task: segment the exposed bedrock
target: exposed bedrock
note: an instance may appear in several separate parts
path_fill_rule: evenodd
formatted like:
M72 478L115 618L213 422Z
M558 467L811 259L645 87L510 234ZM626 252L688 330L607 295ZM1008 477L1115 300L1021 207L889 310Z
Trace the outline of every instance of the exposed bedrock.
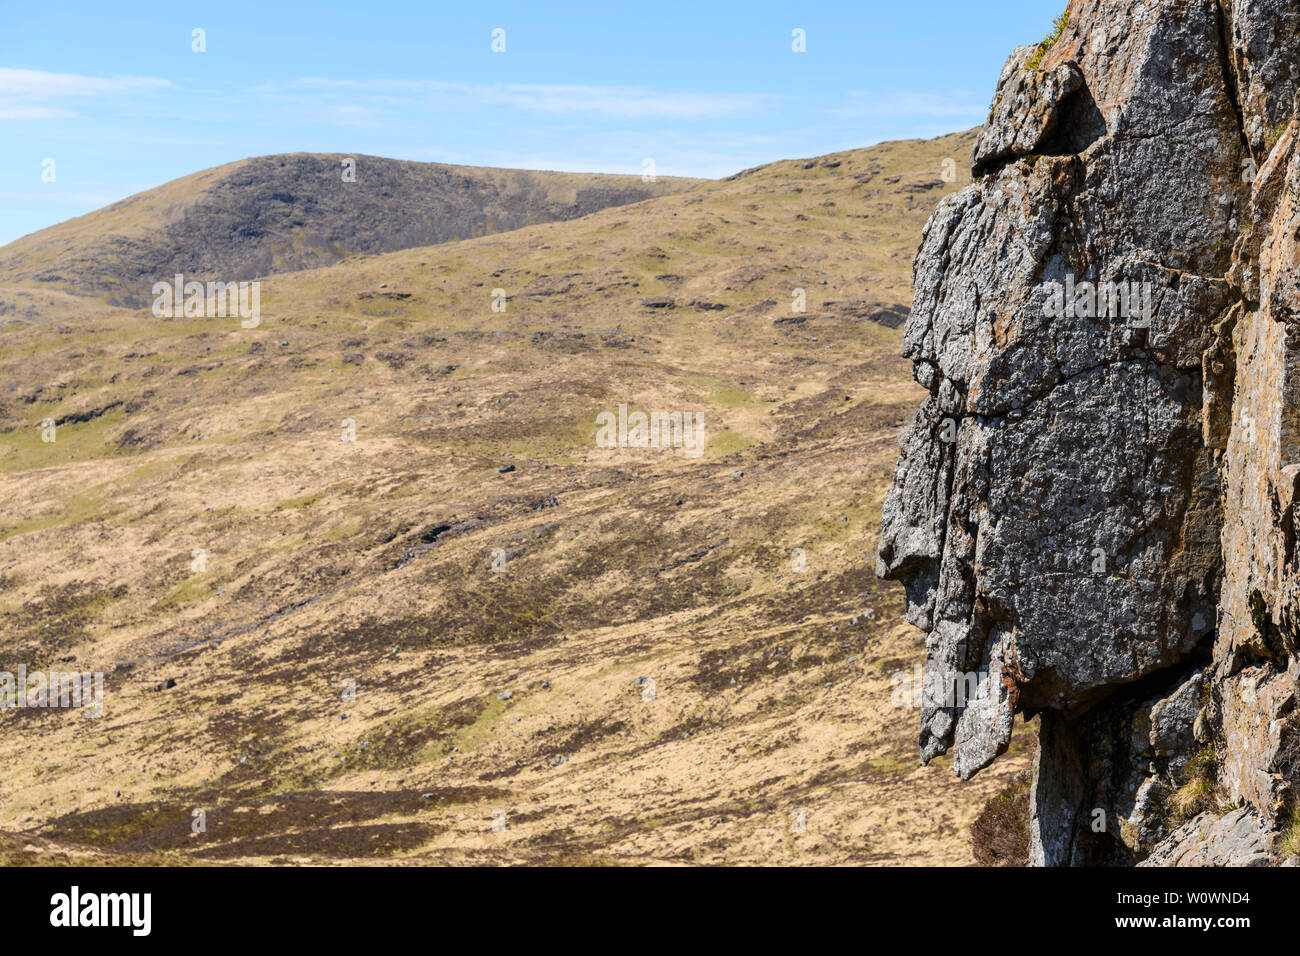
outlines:
M1296 743L1297 619L1300 615L1294 516L1300 471L1300 160L1296 114L1300 58L1300 1L1071 2L1066 28L1042 57L1034 47L1017 48L1002 71L989 120L971 156L975 183L941 203L927 225L914 268L915 297L903 348L928 395L903 432L894 481L885 502L878 569L907 589L909 620L926 632L927 688L964 687L963 675L979 674L977 694L927 693L920 717L923 760L952 750L956 773L969 778L1006 750L1016 713L1042 718L1032 797L1032 861L1045 865L1259 859L1255 851L1179 852L1178 840L1220 833L1237 840L1251 825L1275 836L1290 820ZM1195 816L1233 806L1250 816L1238 827L1193 826Z

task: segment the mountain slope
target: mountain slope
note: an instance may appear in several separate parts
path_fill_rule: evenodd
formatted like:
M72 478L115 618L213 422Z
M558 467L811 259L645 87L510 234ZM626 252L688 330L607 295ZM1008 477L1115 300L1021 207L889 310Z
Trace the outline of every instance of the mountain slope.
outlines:
M61 711L0 712L0 769L11 782L0 805L0 829L132 859L143 852L242 862L970 862L965 827L979 805L1028 763L1024 753L955 788L946 769L918 767L908 680L924 649L900 619L902 594L875 579L870 560L900 423L920 394L899 354L912 256L934 202L960 185L941 181L943 159L969 155L973 133L772 164L686 193L511 233L364 258L266 279L258 329L230 320L163 319L82 299L26 299L38 316L9 319L0 353L0 498L24 504L0 519L0 654L36 669L65 661L106 671L106 716L99 722ZM618 407L702 414L707 442L698 460L666 448L599 448L595 419ZM207 833L190 833L192 809L206 810ZM45 419L60 421L55 443L39 441ZM33 738L48 759L30 774Z
M42 282L72 291L107 294L113 302L137 306L151 301L150 286L175 274L228 281L326 265L351 255L380 253L503 231L528 224L573 219L609 206L618 206L691 188L697 181L670 177L644 183L639 176L579 174L456 166L369 157L296 153L253 158L206 170L136 195L98 211L40 231L0 248L0 282ZM344 159L353 159L355 181L344 181Z

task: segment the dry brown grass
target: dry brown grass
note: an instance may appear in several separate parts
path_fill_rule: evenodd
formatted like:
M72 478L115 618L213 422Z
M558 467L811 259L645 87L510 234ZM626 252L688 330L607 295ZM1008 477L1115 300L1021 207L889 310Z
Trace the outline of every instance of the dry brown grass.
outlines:
M969 152L970 134L776 164L728 181L571 221L265 279L262 327L168 319L28 287L0 289L10 311L0 352L0 498L15 505L0 512L0 667L63 661L108 673L105 718L26 710L0 715L1 829L107 858L269 863L970 863L965 833L977 809L1028 763L1023 732L1000 764L962 784L944 760L918 767L914 713L890 706L895 677L923 654L916 632L900 622L902 591L873 577L880 504L892 471L898 428L919 397L899 352L900 332L867 319L874 306L908 303L909 266L924 219L941 193L940 161ZM711 438L703 457L594 447L594 414L618 405L701 411ZM808 290L806 321L785 325L793 286ZM39 421L77 414L50 445L39 441ZM507 313L489 310L493 287L509 291ZM194 808L207 810L207 834L190 833ZM642 307L651 295L675 299L671 310ZM495 548L509 554L505 574L490 570ZM356 421L357 442L341 441L342 419ZM207 551L206 571L191 570L193 548Z
M1015 776L1009 785L986 803L970 827L972 853L977 863L982 866L1023 867L1028 865L1030 834L1029 826L1030 818L1029 798L1032 775L1026 771Z
M1210 810L1218 811L1223 807L1225 798L1224 789L1217 779L1217 757L1213 747L1205 747L1187 762L1185 782L1168 797L1168 804L1172 817L1172 828L1180 825L1200 813Z

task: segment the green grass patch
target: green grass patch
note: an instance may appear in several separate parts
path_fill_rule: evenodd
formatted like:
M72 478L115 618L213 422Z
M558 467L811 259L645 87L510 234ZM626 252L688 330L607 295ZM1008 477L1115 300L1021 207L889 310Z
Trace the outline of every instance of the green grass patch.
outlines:
M111 507L106 504L103 498L96 494L84 493L74 498L70 507L29 518L9 527L0 527L0 541L26 534L40 531L55 527L71 527L93 519L107 519L117 514L121 509L115 506Z
M36 421L0 437L0 472L9 474L67 464L70 460L85 461L110 456L113 450L109 444L109 434L126 419L124 408L119 407L85 423L68 423L55 428L53 442L44 442L42 420L59 418L56 404Z
M728 429L709 438L706 444L706 449L711 457L725 457L729 455L743 453L753 446L753 441L738 432Z
M216 578L208 575L196 575L184 579L176 585L161 599L149 609L153 612L158 613L180 608L198 602L211 595Z
M308 507L315 503L322 497L323 493L318 491L313 493L285 500L279 503L275 506L275 510L294 510L301 508Z

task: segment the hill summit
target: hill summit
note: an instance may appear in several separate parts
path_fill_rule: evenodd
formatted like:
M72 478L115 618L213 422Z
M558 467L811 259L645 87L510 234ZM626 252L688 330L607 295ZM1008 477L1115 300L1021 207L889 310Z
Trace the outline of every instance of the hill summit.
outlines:
M446 165L366 156L296 153L252 158L202 171L138 194L97 211L39 231L0 248L0 282L47 282L71 291L104 295L114 304L136 307L147 302L150 285L180 272L188 278L231 281L330 265L358 253L368 255L465 239L536 224L575 219L607 207L620 206L692 188L698 180L624 175L567 173Z

